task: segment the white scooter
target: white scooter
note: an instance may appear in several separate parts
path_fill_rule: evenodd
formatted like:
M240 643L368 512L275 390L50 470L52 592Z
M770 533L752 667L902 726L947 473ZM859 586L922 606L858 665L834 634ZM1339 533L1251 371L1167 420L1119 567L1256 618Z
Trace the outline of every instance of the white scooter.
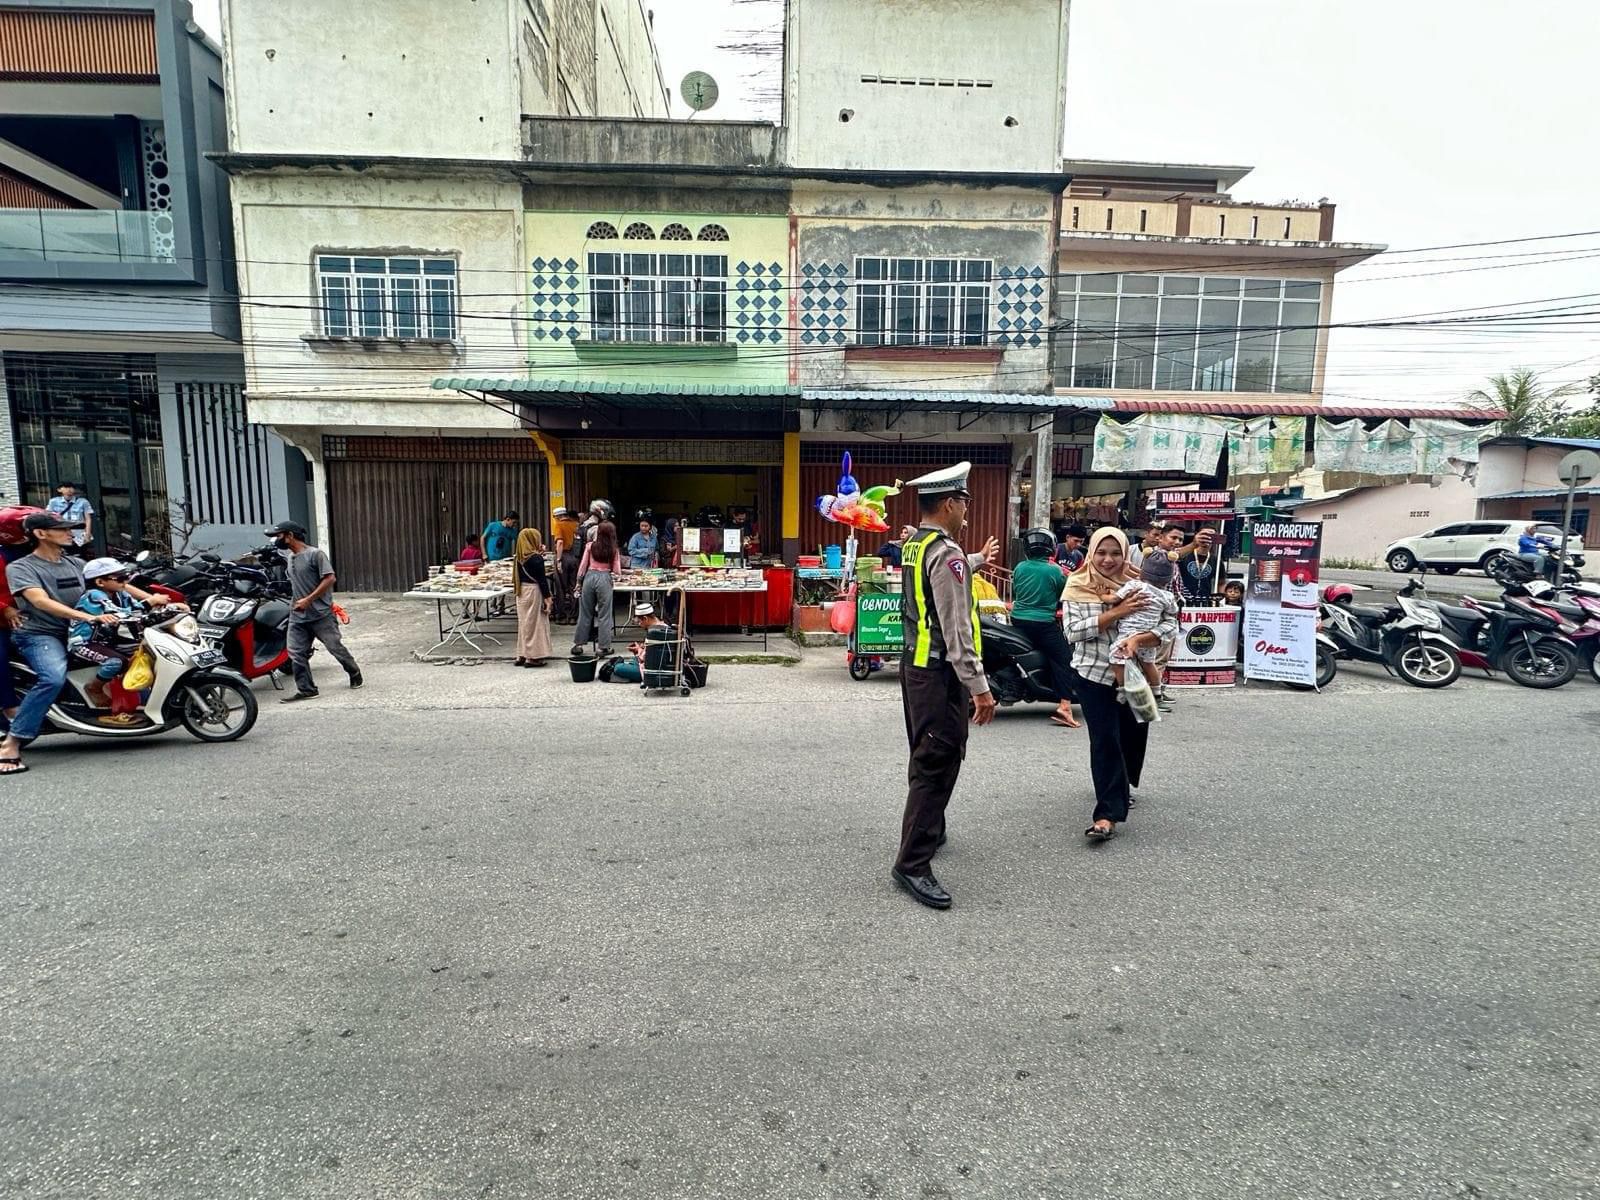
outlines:
M194 737L204 742L229 742L244 736L256 721L259 706L247 680L227 667L224 654L201 641L197 619L188 613L132 614L116 627L119 642L139 641L154 661L154 679L140 707L132 712L133 721L104 721L108 711L91 705L85 694L98 666L69 651L67 682L48 713L42 733L63 732L118 739L151 736L182 726ZM14 684L19 695L33 684L34 674L24 661L13 659Z

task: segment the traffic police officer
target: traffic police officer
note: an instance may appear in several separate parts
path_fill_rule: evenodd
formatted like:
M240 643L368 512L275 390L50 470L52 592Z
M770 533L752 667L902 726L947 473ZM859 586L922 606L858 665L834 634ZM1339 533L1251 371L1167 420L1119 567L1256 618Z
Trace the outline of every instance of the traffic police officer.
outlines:
M990 723L996 708L982 666L978 614L971 573L999 548L992 540L983 554L966 555L955 540L965 524L970 497L966 484L972 464L965 462L909 482L918 493L921 524L902 547L902 617L905 645L901 660L902 697L910 749L907 798L902 825L902 838L892 876L917 902L946 910L953 900L931 871L932 856L945 839L945 810L960 772L966 746L970 696L972 724Z

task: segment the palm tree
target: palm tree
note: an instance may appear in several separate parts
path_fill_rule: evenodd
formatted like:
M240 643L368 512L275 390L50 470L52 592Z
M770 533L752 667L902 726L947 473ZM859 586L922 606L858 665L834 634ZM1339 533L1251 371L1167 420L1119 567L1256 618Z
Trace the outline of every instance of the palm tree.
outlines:
M1536 371L1529 368L1520 368L1491 377L1486 388L1475 389L1465 397L1469 404L1504 410L1507 415L1501 422L1501 435L1529 437L1547 434L1562 424L1570 415L1564 403L1565 398L1583 390L1580 385L1570 384L1553 387L1546 386Z

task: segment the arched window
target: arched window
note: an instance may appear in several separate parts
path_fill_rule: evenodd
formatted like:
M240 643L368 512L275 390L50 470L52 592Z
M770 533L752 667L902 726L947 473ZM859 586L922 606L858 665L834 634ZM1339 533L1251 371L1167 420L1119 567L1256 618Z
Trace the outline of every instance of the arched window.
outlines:
M635 222L628 225L624 231L623 236L625 240L655 240L655 234L653 230L648 224L641 222Z
M588 228L587 237L592 240L614 240L618 238L618 232L614 225L605 221L596 221Z
M729 236L724 227L716 224L708 224L700 228L696 239L704 242L729 242Z
M692 241L692 235L688 227L680 223L672 223L665 226L661 233L661 240L668 241Z

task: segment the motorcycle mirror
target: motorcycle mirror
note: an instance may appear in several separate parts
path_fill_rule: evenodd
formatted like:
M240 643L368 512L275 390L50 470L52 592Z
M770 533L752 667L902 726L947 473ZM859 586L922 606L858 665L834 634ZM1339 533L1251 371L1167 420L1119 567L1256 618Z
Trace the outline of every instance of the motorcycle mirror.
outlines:
M142 565L150 561L152 556L150 551L148 549L139 551L134 558L135 564Z

